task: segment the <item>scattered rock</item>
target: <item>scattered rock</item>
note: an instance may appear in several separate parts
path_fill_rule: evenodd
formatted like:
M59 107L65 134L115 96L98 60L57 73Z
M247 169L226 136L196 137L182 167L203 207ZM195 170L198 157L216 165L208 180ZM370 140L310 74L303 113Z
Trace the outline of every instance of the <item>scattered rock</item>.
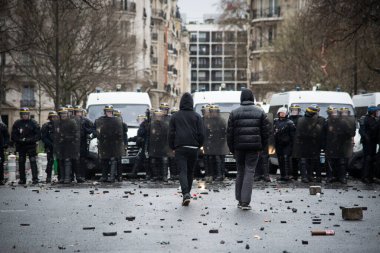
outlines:
M360 207L355 207L351 208L342 208L342 218L345 220L362 220L363 218L363 209Z
M133 216L130 216L126 217L126 220L130 221L134 221L135 219L135 217Z
M220 244L225 244L225 242L226 241L222 240L221 239Z
M311 186L310 185L309 190L310 195L316 195L317 193L321 193L321 186Z
M116 236L117 234L117 232L103 232L103 236Z
M295 213L297 212L297 209L296 208L292 208L292 212Z
M250 249L250 248L249 244L246 244L245 249L248 249L246 250Z
M103 194L109 193L109 191L103 191Z
M243 240L238 240L237 243L243 243Z
M302 244L304 245L308 245L308 241L304 240L302 240Z
M67 248L63 246L58 246L58 249L61 250L65 250Z
M282 224L287 223L287 221L281 221Z
M23 224L20 224L20 226L30 226L30 224L25 223L21 223Z
M132 233L132 231L130 230L125 230L124 233Z
M218 233L219 232L218 229L213 229L209 230L209 233Z
M83 227L83 230L95 230L95 227Z

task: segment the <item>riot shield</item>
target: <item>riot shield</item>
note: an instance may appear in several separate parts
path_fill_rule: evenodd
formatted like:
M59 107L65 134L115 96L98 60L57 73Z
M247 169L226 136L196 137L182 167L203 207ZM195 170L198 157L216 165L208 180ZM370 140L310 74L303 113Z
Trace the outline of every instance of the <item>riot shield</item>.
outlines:
M329 158L351 158L353 150L352 139L355 135L356 127L355 118L351 116L341 116L339 117L329 118L327 122L326 145L326 156Z
M123 128L121 119L117 117L102 117L96 120L96 130L98 142L98 152L100 159L109 159L113 157L120 158L123 154L124 149L123 134Z
M163 157L173 157L173 153L169 146L168 137L169 130L170 116L159 116L153 115L150 125L149 144L149 156L158 158Z
M66 119L62 119L54 121L54 134L53 149L55 154L58 159L79 159L80 151L80 124L77 119L71 118Z
M305 117L299 118L297 126L294 144L293 151L293 158L319 158L322 145L322 142L324 137L322 136L323 132L324 123L324 119L316 116L311 117Z
M203 118L205 130L204 153L206 155L225 155L229 154L229 148L228 148L226 135L227 129L227 125L229 116L229 112L222 112L217 116L210 116Z

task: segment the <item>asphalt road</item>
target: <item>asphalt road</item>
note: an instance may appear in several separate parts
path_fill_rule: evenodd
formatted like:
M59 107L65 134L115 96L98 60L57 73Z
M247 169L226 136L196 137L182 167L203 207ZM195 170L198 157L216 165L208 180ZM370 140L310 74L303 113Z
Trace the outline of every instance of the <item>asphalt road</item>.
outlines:
M177 182L167 184L149 183L141 181L117 183L113 185L95 185L91 183L63 186L53 185L27 186L0 186L0 252L286 252L380 252L380 185L367 186L357 181L349 181L347 186L322 184L323 194L319 196L311 196L307 185L299 183L282 184L270 183L255 183L251 211L238 210L234 198L234 180L227 181L222 183L206 185L202 182L194 182L193 198L189 207L181 207L181 198ZM343 221L340 206L350 207L355 206L367 207L362 221ZM332 236L312 236L310 231L315 229L333 229L336 233ZM104 236L104 232L117 232L115 236ZM321 224L313 224L313 219L320 219ZM209 233L213 230L218 233Z

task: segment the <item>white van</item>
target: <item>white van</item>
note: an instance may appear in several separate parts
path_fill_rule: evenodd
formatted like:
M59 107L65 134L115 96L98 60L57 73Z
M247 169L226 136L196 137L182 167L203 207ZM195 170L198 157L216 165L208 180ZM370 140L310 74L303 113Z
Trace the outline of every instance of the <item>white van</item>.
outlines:
M151 102L148 94L140 92L102 92L89 94L87 101L87 116L93 123L98 118L104 114L103 109L105 105L113 105L114 109L120 110L122 115L123 120L128 126L128 138L136 136L139 125L137 121L137 116L142 114L145 115L146 110L151 108ZM133 164L138 151L138 149L135 142L128 142L128 149L126 155L122 157L121 164L122 162L123 167L131 167ZM89 156L96 160L98 156L97 139L92 139L89 146Z
M356 116L357 118L358 119L367 113L368 106L376 106L380 105L380 92L376 92L378 93L371 93L355 95L352 98L355 108L356 112Z
M269 112L275 119L277 111L280 107L284 107L289 108L293 104L299 104L301 108L301 115L303 115L307 107L312 104L317 104L320 108L320 116L327 118L327 107L331 105L332 106L338 108L345 107L350 110L351 115L355 115L354 105L352 100L349 94L345 92L323 91L291 91L287 92L279 93L273 95L270 102ZM277 158L275 156L275 148L270 146L269 149L270 157L270 161L269 163L271 172L275 172L277 170L278 162ZM324 163L325 162L325 158L322 154L321 158L321 162ZM355 139L357 142L358 131L357 131Z
M201 114L201 109L203 105L210 104L215 104L219 106L221 112L230 112L240 106L240 99L241 91L205 91L203 92L197 92L193 93L194 106L194 110L198 113Z

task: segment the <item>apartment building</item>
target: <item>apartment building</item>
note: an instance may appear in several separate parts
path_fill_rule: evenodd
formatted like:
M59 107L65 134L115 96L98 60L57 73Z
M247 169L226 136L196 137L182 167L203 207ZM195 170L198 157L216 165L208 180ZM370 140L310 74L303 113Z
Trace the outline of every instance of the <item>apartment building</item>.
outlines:
M269 82L267 69L261 59L262 59L263 54L272 53L273 51L273 43L275 40L280 27L284 20L305 6L307 0L247 0L250 7L250 36L249 43L250 55L249 59L250 73L250 80L251 88L255 90L255 94L259 100L266 100L273 93L279 91L282 87L278 84Z

